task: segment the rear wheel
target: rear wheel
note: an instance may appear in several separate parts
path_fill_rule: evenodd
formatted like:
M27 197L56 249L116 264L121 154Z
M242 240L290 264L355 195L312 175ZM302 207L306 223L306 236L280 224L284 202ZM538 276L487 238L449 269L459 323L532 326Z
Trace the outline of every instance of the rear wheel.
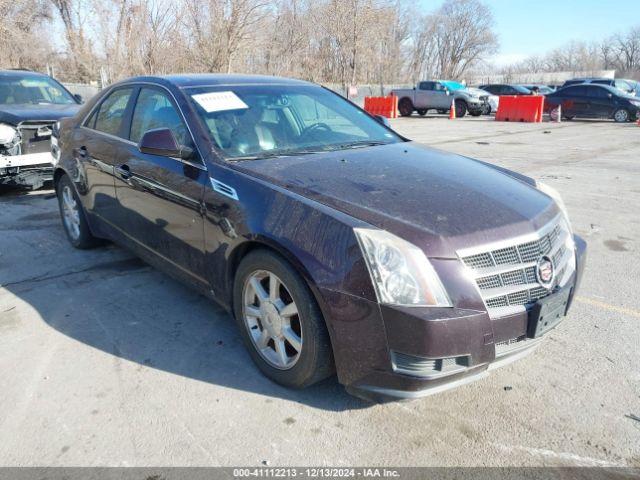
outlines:
M91 233L86 218L86 214L74 187L71 181L67 175L63 175L58 182L56 186L56 191L63 224L67 237L70 242L75 248L82 249L86 249L94 247L100 244L100 240L94 237Z
M401 116L405 117L409 116L413 113L414 109L413 105L411 100L407 98L402 98L404 99L401 99L398 105L398 109Z
M428 112L428 110L426 109L418 109L417 111L420 116L425 116Z
M305 282L289 263L273 252L261 249L249 253L241 262L236 273L234 283L234 315L245 344L254 362L267 377L278 383L288 387L303 388L330 376L334 371L332 351L328 332L318 305Z
M467 106L466 102L463 100L456 100L455 103L455 113L457 118L463 118L466 114L468 109Z
M622 123L628 122L630 118L629 112L625 109L620 108L616 110L613 115L615 122Z

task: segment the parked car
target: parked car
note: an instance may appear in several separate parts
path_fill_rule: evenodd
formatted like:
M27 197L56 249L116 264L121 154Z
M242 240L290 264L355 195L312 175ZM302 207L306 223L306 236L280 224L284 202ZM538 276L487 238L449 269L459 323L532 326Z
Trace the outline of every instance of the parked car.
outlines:
M74 115L80 107L81 98L74 96L58 82L47 75L21 70L0 70L0 185L22 186L32 189L38 189L47 181L51 181L53 171L51 163L51 134L54 123L61 118Z
M545 97L545 111L557 114L557 108L560 104L563 118L570 120L576 117L593 118L611 118L618 122L625 122L632 121L637 118L640 107L640 99L622 92L616 88L607 85L591 84L579 84L563 88Z
M524 85L519 85L534 93L536 92L542 95L546 95L555 91L555 90L545 85L533 84L528 84Z
M598 78L576 78L565 81L562 87L587 83L588 84L607 85L615 88L625 93L635 95L635 89L632 81L624 79Z
M464 85L453 81L437 80L420 82L412 89L401 89L393 90L392 94L398 97L398 111L403 116L410 116L415 110L421 115L426 115L429 110L436 109L440 114L450 111L452 101L455 101L455 112L457 117L464 117L468 111L473 116L480 116L486 109L487 96L473 93L466 89Z
M422 146L403 137L335 93L309 82L274 77L221 75L182 75L135 78L110 86L89 102L76 117L60 121L54 178L63 224L70 243L79 249L95 246L100 238L116 242L213 299L232 312L249 353L260 370L272 380L288 387L305 387L333 374L354 394L370 398L412 398L434 393L483 377L489 369L520 357L561 321L577 289L584 266L585 242L573 234L561 199L554 190L527 177L493 165Z
M498 84L489 84L487 85L481 85L479 88L497 96L504 95L530 95L533 93L528 89L518 85Z
M490 94L489 92L473 87L467 87L467 90L476 95L480 97L486 97L486 102L482 114L488 115L497 111L499 104L499 96Z

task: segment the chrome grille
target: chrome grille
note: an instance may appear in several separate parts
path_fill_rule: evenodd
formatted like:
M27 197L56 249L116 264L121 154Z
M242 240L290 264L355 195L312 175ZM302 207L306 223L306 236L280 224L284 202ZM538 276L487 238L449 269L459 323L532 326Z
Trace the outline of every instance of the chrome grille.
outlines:
M458 254L465 265L471 272L491 317L495 318L523 311L533 302L548 295L554 289L567 283L575 269L575 261L573 241L569 228L562 216L558 217L535 233L490 245L461 250ZM543 255L552 259L555 275L553 283L547 288L539 283L536 276L537 263Z

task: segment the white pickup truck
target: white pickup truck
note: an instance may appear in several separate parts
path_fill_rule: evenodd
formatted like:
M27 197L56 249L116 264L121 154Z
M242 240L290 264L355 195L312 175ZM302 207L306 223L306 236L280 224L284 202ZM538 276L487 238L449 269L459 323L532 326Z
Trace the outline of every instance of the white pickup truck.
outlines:
M464 117L467 112L474 117L490 111L488 104L488 95L483 95L473 90L468 90L463 84L453 81L433 80L420 82L412 89L403 89L393 90L392 94L398 97L398 109L401 116L409 116L415 111L424 116L430 110L436 110L440 113L444 113L450 110L452 102L455 102L455 112L457 117Z

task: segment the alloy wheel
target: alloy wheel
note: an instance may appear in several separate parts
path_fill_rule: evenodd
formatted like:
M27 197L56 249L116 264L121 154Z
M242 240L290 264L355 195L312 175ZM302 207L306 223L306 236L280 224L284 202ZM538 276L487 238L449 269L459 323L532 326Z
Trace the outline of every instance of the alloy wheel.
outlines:
M268 363L274 367L283 370L287 370L293 367L299 359L303 344L302 326L297 307L287 287L274 273L264 270L257 270L248 276L243 286L243 320L253 344L260 356Z
M77 240L80 236L80 212L72 191L68 185L65 185L62 191L62 202L63 218L66 229L73 240Z
M620 109L615 112L614 116L614 120L617 122L627 122L629 118L629 115L627 111L623 109Z

